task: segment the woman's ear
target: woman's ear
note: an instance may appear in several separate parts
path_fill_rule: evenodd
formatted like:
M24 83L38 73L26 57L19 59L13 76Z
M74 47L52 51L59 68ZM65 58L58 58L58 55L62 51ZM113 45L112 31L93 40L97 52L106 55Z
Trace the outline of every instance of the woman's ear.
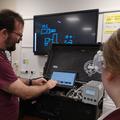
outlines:
M111 82L115 79L116 75L110 71L106 71L105 79L109 81L110 82Z
M112 81L114 78L115 77L114 74L108 71L106 76L107 78L106 79L110 81Z
M114 74L106 69L104 69L103 72L102 77L109 82L113 80L115 76Z

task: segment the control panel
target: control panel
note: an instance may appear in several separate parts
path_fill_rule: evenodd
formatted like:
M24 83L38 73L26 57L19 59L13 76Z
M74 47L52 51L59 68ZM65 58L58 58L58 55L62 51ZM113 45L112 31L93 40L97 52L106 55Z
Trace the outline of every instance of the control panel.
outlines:
M91 81L87 83L82 87L82 102L91 104L96 105L98 105L98 103L103 96L104 92L104 90L102 82L96 81Z

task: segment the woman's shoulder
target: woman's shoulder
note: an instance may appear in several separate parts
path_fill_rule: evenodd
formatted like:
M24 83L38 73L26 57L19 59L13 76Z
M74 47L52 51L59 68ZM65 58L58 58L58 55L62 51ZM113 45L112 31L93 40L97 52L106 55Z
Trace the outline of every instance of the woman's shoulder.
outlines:
M120 108L117 108L117 109L110 111L107 113L102 115L98 120L120 120Z

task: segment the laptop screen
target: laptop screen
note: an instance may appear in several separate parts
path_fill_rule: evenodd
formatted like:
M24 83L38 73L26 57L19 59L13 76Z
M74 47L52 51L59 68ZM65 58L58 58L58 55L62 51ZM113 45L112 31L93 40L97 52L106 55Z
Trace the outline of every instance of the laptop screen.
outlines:
M58 82L58 86L71 87L75 86L74 85L74 82L76 78L76 73L72 72L56 72L56 71L52 73L51 79L56 80Z

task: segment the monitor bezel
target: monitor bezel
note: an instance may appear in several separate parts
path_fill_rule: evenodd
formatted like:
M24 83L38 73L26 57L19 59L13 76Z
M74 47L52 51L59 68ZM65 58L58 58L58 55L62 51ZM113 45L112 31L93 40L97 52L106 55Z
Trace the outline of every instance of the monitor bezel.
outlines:
M73 82L73 85L69 85L57 84L57 88L58 87L71 88L73 88L75 84L75 82L77 78L77 73L76 72L66 71L53 71L51 75L51 80L52 78L52 76L54 72L65 73L71 73L75 74Z
M33 51L34 55L48 55L50 50L46 51L48 52L44 51L40 52L41 51L35 51L35 47L36 49L35 44L36 44L34 38L35 40L35 19L39 18L40 17L50 17L63 15L67 15L81 13L89 13L96 12L96 15L98 13L99 15L99 10L97 9L91 9L89 10L75 11L68 12L58 13L47 14L41 15L36 15L32 18L34 19L33 24L34 25L33 28ZM98 17L100 16L97 16L96 19L97 19L95 29L96 32L95 37L95 41L94 41L96 45L97 41L97 37L98 25ZM51 45L50 49L52 47ZM92 44L94 44L93 42Z

